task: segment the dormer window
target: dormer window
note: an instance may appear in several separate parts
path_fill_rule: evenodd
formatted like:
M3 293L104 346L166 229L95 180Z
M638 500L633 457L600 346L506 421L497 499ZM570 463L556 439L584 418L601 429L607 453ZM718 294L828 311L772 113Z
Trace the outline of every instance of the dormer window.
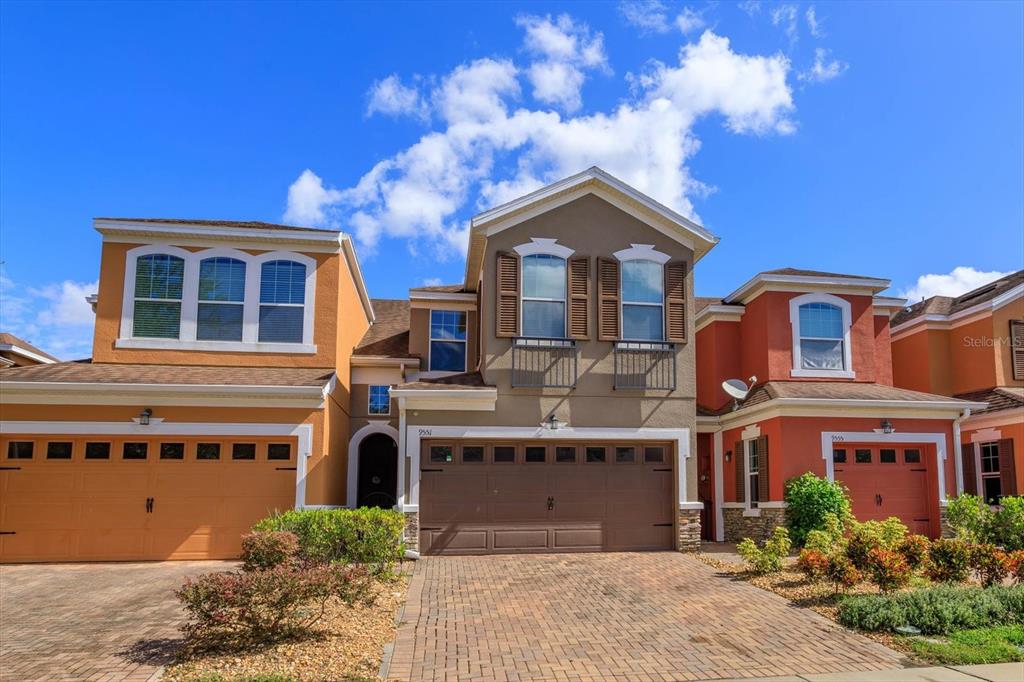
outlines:
M791 323L793 327L793 369L790 375L797 377L853 378L850 343L851 309L849 302L833 295L813 293L795 297L791 301Z
M535 254L522 257L523 292L522 297L522 325L523 335L527 337L565 338L566 313L566 262L565 258L549 254Z
M260 290L259 327L259 342L301 343L303 337L306 267L301 263L284 260L274 260L262 264Z
M133 336L148 338L161 338L178 339L180 332L185 262L182 258L167 254L155 253L138 257L135 262L133 322Z
M238 259L223 257L206 258L200 262L196 335L198 340L241 341L243 337L243 326L246 268L246 264Z

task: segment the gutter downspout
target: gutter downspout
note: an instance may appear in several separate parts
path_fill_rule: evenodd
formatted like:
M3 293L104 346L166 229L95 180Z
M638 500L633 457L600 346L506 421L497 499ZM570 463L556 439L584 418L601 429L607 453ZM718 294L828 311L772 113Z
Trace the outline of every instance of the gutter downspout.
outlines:
M963 480L962 454L961 437L961 423L971 416L971 408L965 408L960 416L953 421L954 456L955 466L955 479L957 496L961 495L964 489Z

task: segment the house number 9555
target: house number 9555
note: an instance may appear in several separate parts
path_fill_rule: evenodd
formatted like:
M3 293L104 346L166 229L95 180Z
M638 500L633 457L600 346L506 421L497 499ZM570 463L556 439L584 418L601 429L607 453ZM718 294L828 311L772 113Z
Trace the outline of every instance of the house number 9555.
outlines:
M425 436L431 436L432 434L432 430L430 429L418 429L418 435L422 437Z

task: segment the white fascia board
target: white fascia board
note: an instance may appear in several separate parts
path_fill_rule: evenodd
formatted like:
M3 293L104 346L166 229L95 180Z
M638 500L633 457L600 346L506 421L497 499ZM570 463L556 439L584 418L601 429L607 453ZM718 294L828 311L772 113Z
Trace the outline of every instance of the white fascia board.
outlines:
M961 422L961 430L973 430L1004 425L1009 426L1018 425L1024 422L1024 407L1011 408L990 413L969 416Z
M981 403L953 400L935 401L877 400L798 398L776 398L757 405L743 408L721 415L719 419L725 428L733 428L732 423L783 416L818 416L832 418L871 416L864 412L877 411L881 416L898 415L902 412L934 415L934 418L947 418L952 419L960 415L965 408L979 409L987 403ZM822 414L816 415L815 410L821 410ZM762 413L772 413L768 417Z
M343 252L347 262L350 275L353 280L360 298L361 303L368 321L371 325L375 320L375 315L367 288L365 284L358 259L355 252L354 244L350 236L344 233L340 233L340 240Z
M481 389L406 389L396 388L391 390L392 397L416 398L437 398L441 397L464 398L496 399L497 395L497 389L493 388Z
M928 322L931 328L950 328L958 325L954 323L976 315L996 310L1009 304L1024 296L1024 284L1021 284L990 300L965 309L951 315L935 314L928 314L919 316L891 328L890 334L896 334Z
M0 344L0 351L4 351L14 353L42 364L53 364L59 361L39 354L19 346L11 344Z
M705 326L716 321L739 322L745 312L745 306L739 305L712 304L704 308L697 313L694 318L696 332Z
M104 241L131 243L147 242L155 239L181 245L208 245L212 243L221 244L228 241L236 248L266 248L265 244L302 246L299 250L336 253L342 250L346 235L341 232L327 232L311 230L283 230L185 224L172 224L114 221L95 219L93 228L104 237Z
M421 300L428 301L463 301L475 304L476 300L476 294L465 292L426 292L409 289L409 301Z
M70 394L77 393L107 393L116 391L138 393L195 394L217 394L221 395L240 394L258 394L270 396L321 397L325 386L230 385L210 384L143 384L88 382L46 382L0 381L0 387L5 394L9 391L61 392Z
M727 302L743 302L744 297L758 287L763 285L778 284L827 286L837 290L848 289L868 289L876 291L882 291L890 286L890 280L871 278L858 278L771 274L761 273L753 277L724 299Z

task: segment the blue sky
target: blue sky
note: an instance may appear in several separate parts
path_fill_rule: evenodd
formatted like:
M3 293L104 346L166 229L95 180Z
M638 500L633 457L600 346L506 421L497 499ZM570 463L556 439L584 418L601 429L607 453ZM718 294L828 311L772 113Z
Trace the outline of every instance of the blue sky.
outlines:
M1021 3L663 3L332 4L0 3L0 326L67 358L89 355L92 315L82 300L97 279L100 241L90 224L93 216L140 216L282 221L339 227L356 235L368 286L376 297L403 297L410 285L460 281L466 220L484 207L595 163L700 221L723 241L695 270L698 295L725 295L757 271L788 265L890 278L896 294L955 293L1024 266L1024 9Z

